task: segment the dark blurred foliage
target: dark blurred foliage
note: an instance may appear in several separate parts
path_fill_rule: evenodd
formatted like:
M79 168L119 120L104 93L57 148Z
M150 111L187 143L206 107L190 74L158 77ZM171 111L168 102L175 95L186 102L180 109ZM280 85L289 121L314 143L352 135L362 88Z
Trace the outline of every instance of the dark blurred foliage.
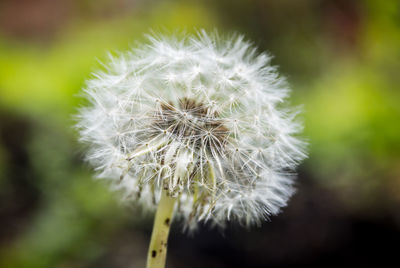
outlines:
M109 192L104 182L91 179L93 172L83 161L83 152L73 128L73 115L82 101L77 95L92 71L99 67L98 61L105 60L107 51L115 52L128 49L150 29L173 32L177 30L219 29L220 33L241 32L263 51L269 51L274 57L273 64L279 65L281 73L286 76L293 89L292 104L304 104L305 135L309 141L310 156L300 168L296 194L282 213L259 227L246 230L233 224L225 230L211 230L205 226L192 235L182 233L179 222L175 222L170 240L167 267L311 267L372 267L399 266L397 254L400 239L400 107L398 103L400 95L400 2L396 0L263 0L193 0L187 1L71 0L1 0L0 6L0 267L143 267L152 225L152 216L136 207L119 204L117 194Z

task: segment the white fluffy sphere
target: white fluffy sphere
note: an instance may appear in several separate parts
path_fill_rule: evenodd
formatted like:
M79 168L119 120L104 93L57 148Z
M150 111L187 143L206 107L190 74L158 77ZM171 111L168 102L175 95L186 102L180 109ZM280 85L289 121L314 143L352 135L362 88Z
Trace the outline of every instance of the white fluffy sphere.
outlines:
M266 53L258 54L253 46L241 37L221 38L216 34L210 36L203 31L197 35L181 38L164 36L148 37L148 42L116 58L112 57L105 71L96 73L94 78L88 81L85 93L91 104L80 111L78 126L82 140L90 146L86 158L96 168L99 177L111 180L113 189L122 189L123 199L140 201L147 209L156 207L162 189L177 198L176 214L183 218L187 226L195 227L198 221L204 220L221 225L232 219L246 225L257 223L271 215L278 213L281 207L285 206L293 191L293 170L305 156L303 143L297 136L302 126L294 121L295 114L279 107L289 93L287 85L270 64L270 58Z

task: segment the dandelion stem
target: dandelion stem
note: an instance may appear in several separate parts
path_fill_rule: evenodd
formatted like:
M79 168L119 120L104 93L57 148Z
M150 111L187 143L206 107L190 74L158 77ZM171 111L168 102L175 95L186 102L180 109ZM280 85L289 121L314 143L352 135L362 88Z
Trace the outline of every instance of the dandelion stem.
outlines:
M147 259L147 268L161 268L165 267L165 263L167 251L167 244L170 227L172 220L174 207L176 199L168 195L167 191L163 190L161 196L155 217L151 239Z

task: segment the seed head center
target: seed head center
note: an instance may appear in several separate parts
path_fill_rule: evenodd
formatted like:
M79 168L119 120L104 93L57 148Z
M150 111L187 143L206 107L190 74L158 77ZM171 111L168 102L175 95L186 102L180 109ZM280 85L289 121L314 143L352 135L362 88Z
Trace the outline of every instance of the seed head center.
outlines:
M163 134L168 133L172 139L175 139L184 143L193 148L205 146L207 150L214 149L218 149L218 151L225 146L229 133L229 129L224 125L224 120L220 118L217 112L211 110L210 105L207 105L189 98L180 98L177 104L170 103L162 103L155 115L153 125L154 128L162 132Z

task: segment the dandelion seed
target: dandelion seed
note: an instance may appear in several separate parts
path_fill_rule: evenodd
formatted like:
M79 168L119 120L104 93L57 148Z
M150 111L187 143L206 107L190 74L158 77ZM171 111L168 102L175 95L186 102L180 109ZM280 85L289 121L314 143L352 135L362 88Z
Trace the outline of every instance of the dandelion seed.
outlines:
M176 217L181 218L185 227L193 229L202 221L221 226L225 225L227 221L235 221L247 226L260 223L269 216L278 213L293 193L293 172L298 163L305 158L304 144L297 136L302 126L294 121L294 114L280 107L289 92L287 85L270 64L270 57L266 54L258 54L253 46L240 36L224 39L215 34L210 36L203 31L196 36L188 36L181 39L162 36L150 37L147 43L117 58L111 57L106 71L97 73L92 80L88 81L85 93L91 104L80 111L78 126L83 141L90 145L87 160L96 168L99 177L109 179L113 188L122 190L124 199L139 202L148 209L159 207L156 217L155 229L159 221L165 235L162 241L154 231L149 258L150 262L165 253L168 231L174 209Z

